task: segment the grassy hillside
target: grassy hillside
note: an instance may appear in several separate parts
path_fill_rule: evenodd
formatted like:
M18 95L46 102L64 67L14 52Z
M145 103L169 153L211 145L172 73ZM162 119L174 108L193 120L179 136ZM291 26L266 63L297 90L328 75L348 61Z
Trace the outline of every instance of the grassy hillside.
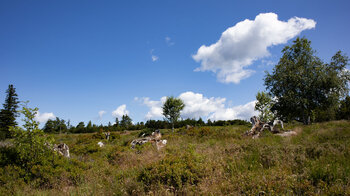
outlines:
M113 133L113 139L107 142L98 134L70 134L54 135L57 143L66 143L70 148L71 156L69 160L59 157L67 172L49 173L42 183L31 182L24 179L19 179L16 168L9 166L0 168L0 194L5 195L11 194L56 195L74 194L83 195L140 195L195 194L216 195L261 194L276 195L287 194L291 195L318 194L350 194L350 121L337 121L306 126L298 125L287 125L287 129L292 129L298 132L297 136L285 138L265 132L260 139L252 139L241 135L251 127L243 126L211 127L194 128L189 130L180 129L173 133L169 130L161 130L164 139L168 140L167 146L159 151L151 144L140 146L135 149L130 149L130 141L138 137L139 131L131 132ZM101 148L96 144L101 141L107 144Z

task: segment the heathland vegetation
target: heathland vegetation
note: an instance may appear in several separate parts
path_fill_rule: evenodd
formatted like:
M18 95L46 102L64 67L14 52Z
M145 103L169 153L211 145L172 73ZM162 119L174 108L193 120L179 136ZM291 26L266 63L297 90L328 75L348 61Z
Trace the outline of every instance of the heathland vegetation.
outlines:
M72 134L48 134L56 143L66 143L70 148L71 158L68 159L48 151L36 155L29 153L19 154L10 147L1 147L0 192L4 195L24 194L29 195L59 195L63 194L102 195L140 195L155 194L159 195L172 194L211 194L215 195L240 194L269 194L273 195L290 194L350 194L350 121L331 121L333 122L317 123L307 126L299 124L288 124L286 128L298 132L297 136L284 138L266 132L258 139L254 140L241 135L251 127L244 125L183 128L177 129L173 132L169 129L161 130L164 139L168 140L167 146L159 151L152 144L145 144L134 149L130 149L130 142L140 135L141 131L132 131L114 132L107 142L100 133ZM23 152L37 152L41 149L29 149L22 147ZM96 144L101 140L106 144L101 148Z
M164 120L153 120L133 124L128 114L107 125L96 125L89 121L86 126L83 121L74 126L68 121L59 118L48 120L41 130L35 118L37 108L31 109L24 103L19 111L19 102L13 85L9 85L6 98L0 113L0 195L7 195L166 195L170 194L217 195L265 195L308 195L312 194L331 195L350 195L350 108L349 85L348 57L341 52L337 52L329 63L322 62L311 47L311 42L304 38L297 38L292 45L284 48L282 57L271 73L267 73L264 81L267 92L257 92L257 102L255 107L260 113L260 119L266 122L276 119L284 120L286 130L292 130L297 134L289 137L282 137L265 130L256 140L243 134L252 127L247 121L241 120L213 121L209 119L205 122L201 119L180 119L181 110L186 106L179 98L169 97L163 106ZM130 148L130 143L137 138L151 135L158 128L167 146L159 149L150 142ZM69 158L60 155L54 146L59 143L66 143L70 150ZM23 126L18 126L16 119L21 113L24 118ZM109 135L108 140L106 136L107 131Z

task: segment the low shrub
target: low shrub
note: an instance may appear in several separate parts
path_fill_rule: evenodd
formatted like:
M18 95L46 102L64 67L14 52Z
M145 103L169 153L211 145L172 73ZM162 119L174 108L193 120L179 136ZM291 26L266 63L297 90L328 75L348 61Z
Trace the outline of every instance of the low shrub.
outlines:
M104 132L100 131L95 133L92 136L93 139L105 140L106 138L106 136ZM109 140L111 140L120 139L121 137L119 132L110 132L110 135Z
M26 184L23 178L21 178L25 175L25 171L20 167L15 165L7 165L5 166L1 166L0 169L0 191L1 195L15 195L16 191L26 185Z
M100 135L99 134L95 135L96 134L92 135L83 134L79 135L75 144L85 144L91 142L91 140L95 139L99 139L100 137Z
M126 149L126 148L121 147L117 146L116 148L112 148L114 149L108 153L107 156L108 162L113 165L119 165L127 160L128 156Z
M53 138L44 134L42 130L38 129L38 125L39 123L34 120L36 109L32 109L23 107L22 113L26 116L24 126L26 131L19 127L11 127L10 130L13 136L12 145L10 146L0 148L0 159L1 157L0 165L7 170L0 170L0 183L6 187L7 184L13 182L12 178L15 176L19 179L23 179L24 182L30 184L35 187L51 188L62 183L62 182L75 185L79 182L83 175L81 175L83 167L81 163L70 161L55 152L52 147L53 142ZM61 177L65 179L60 181Z
M106 138L105 134L101 131L94 133L92 136L93 139L106 139Z
M141 130L139 134L138 133L138 137L140 137L144 136L144 137L152 135L152 132L156 131L155 130L151 128L146 128L142 130Z
M185 131L187 135L191 136L200 137L210 136L216 133L211 128L207 127L192 127L190 128ZM182 131L184 131L183 129Z
M119 132L111 132L110 135L110 140L117 140L121 139L121 136Z
M88 143L77 145L73 145L71 149L71 152L75 154L82 155L86 155L98 152L101 149L97 144L99 140L91 140L93 141L88 141Z
M145 168L141 171L138 177L138 181L142 182L145 186L146 191L150 190L152 186L164 185L174 189L176 192L182 188L187 185L197 185L200 181L200 179L204 176L202 163L204 158L193 151L194 150L189 149L188 151L180 155L171 154L167 154L164 159Z
M10 146L3 146L5 147L0 147L0 167L3 167L10 164L15 164L18 156L16 151L15 148L14 148Z

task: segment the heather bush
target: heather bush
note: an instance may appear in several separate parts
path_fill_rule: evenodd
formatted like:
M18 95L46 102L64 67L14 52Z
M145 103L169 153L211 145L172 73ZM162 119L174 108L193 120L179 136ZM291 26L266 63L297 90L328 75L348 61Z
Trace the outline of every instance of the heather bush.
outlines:
M111 132L110 135L110 139L111 141L116 140L122 139L121 138L121 136L119 132Z
M214 131L208 127L192 127L188 129L187 128L186 133L187 135L192 136L199 137L210 136L216 133L214 132L216 131Z
M142 182L146 189L146 191L151 189L152 187L160 185L164 185L177 191L181 189L187 185L197 185L201 179L204 175L203 170L203 157L193 151L190 147L187 151L182 154L167 154L165 158L156 163L152 164L141 171L138 177L138 181Z

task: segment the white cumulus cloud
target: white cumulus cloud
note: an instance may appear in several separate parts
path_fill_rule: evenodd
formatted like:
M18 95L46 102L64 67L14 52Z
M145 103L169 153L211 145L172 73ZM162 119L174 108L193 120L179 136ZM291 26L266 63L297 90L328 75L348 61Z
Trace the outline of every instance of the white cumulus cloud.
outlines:
M255 101L252 101L246 104L232 107L226 107L226 98L214 97L208 98L199 93L189 91L180 94L178 98L182 99L184 101L185 107L181 114L182 118L197 118L201 117L205 119L218 120L228 120L239 119L248 120L252 116L257 115L257 111L254 111ZM158 119L163 117L162 112L162 106L166 99L166 97L162 97L159 101L150 100L147 96L141 99L137 98L137 100L142 100L142 103L147 106L149 110L145 117L147 119Z
M52 113L43 113L41 114L38 110L37 112L34 119L40 123L45 123L50 119L54 119L57 117Z
M214 97L208 98L203 96L202 94L198 93L194 93L190 91L180 94L179 98L183 100L185 105L185 107L183 111L182 112L182 116L185 118L197 118L207 116L212 113L216 112L219 108L224 108L226 100L225 98L219 98L221 97L215 98Z
M123 115L129 115L129 111L126 109L126 105L124 104L122 105L120 105L117 109L112 112L112 116L115 117L121 118Z
M192 56L194 60L201 63L201 66L194 70L197 71L211 71L217 74L217 77L220 82L227 83L239 83L241 80L251 76L255 70L245 69L255 61L270 55L268 47L275 45L287 43L286 42L299 34L304 30L315 28L316 24L315 20L296 17L290 18L287 22L278 20L277 14L273 13L263 13L256 16L255 20L246 19L227 29L223 32L219 40L215 43L208 46L202 45L198 50L196 54Z
M151 98L146 97L140 98L142 99L136 98L134 99L137 100L141 100L142 102L142 104L146 105L149 109L149 110L146 115L145 118L148 119L162 118L163 117L162 112L162 106L166 100L166 98L165 96L161 98L160 101L154 101L149 99Z
M215 112L211 114L208 118L212 120L224 120L241 119L246 120L250 119L250 117L259 115L258 114L258 112L254 110L255 105L256 101L251 101L246 104L242 105L235 106L230 108L231 107L226 108L224 107L220 108Z

